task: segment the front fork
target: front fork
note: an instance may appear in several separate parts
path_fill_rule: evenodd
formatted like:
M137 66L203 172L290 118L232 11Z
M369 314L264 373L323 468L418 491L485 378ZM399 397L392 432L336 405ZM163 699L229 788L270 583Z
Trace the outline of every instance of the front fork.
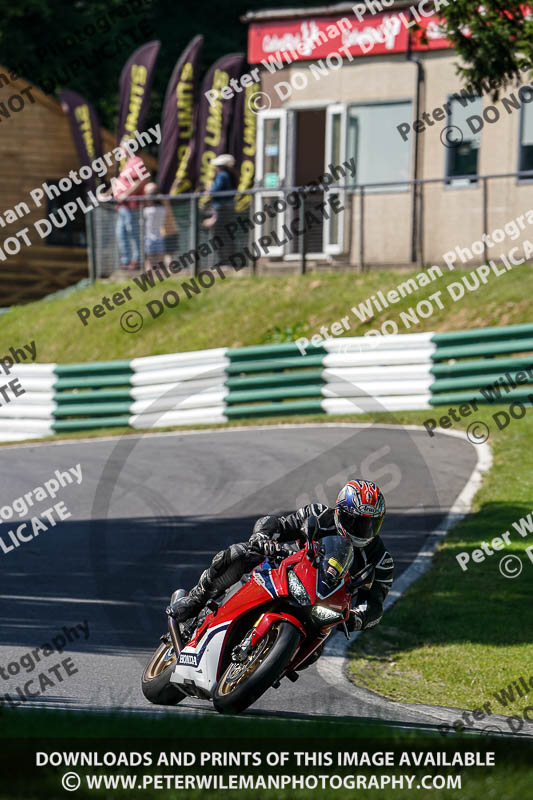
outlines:
M177 660L183 647L179 625L174 618L169 615L168 618L168 622L169 630L176 657Z
M288 622L293 625L305 636L307 635L304 627L297 618L289 614L281 614L273 612L268 612L260 615L249 634L233 649L232 656L232 660L238 663L246 661L253 649L258 643L267 633L275 622Z

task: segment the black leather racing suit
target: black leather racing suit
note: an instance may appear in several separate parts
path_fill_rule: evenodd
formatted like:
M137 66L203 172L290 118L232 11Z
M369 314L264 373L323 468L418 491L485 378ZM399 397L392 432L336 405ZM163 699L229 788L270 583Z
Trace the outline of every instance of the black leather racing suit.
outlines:
M247 543L234 544L215 555L209 568L202 573L198 583L188 595L205 601L223 592L256 566L264 559L263 545L268 541L304 543L302 529L307 518L314 515L318 521L318 538L336 534L334 519L334 509L322 504L314 503L302 507L293 513L285 516L264 516L256 521L252 535ZM361 616L363 629L371 627L379 623L382 615L383 603L393 581L394 562L380 537L376 536L365 548L354 548L354 563L350 571L353 575L368 565L374 566L374 580L370 589L360 589L357 594L357 613Z

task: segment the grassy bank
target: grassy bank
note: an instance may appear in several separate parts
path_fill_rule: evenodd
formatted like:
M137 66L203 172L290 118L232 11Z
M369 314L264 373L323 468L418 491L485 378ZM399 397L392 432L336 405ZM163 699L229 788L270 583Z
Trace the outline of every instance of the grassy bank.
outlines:
M486 284L454 303L446 288L452 282L460 281L463 271L448 272L425 287L417 289L386 309L364 324L351 310L380 290L385 293L421 273L411 272L373 272L366 274L311 273L305 276L229 277L187 299L181 285L190 278L172 278L144 293L130 280L117 284L100 282L62 298L23 305L0 317L0 340L4 349L34 340L37 347L37 360L43 362L70 362L117 359L224 346L236 346L292 340L301 336L308 337L345 316L349 325L348 335L361 335L388 319L398 322L400 333L512 324L530 321L530 299L524 292L524 276L531 278L532 266L524 265L500 278L492 276ZM126 287L131 287L131 300L98 318L90 317L88 325L83 326L76 312L83 307L91 308ZM434 315L407 328L400 319L400 313L440 290L443 310L434 302ZM153 319L146 309L146 304L161 297L169 289L177 291L180 298L178 306ZM120 315L131 308L143 314L144 325L138 333L125 333L120 326Z
M445 798L451 793L441 782L449 778L462 781L458 795L465 800L476 800L486 794L512 800L527 796L532 742L474 736L444 739L414 726L410 729L365 720L317 717L311 720L279 719L262 716L221 717L216 715L184 716L173 711L153 717L127 714L86 715L53 711L4 712L2 721L0 763L3 775L0 800L57 798L62 792L61 781L66 772L78 774L82 782L77 797L157 798L165 788L164 797L193 799L224 796L231 800L276 796L285 799L307 800L331 795L346 800L359 794L354 788L316 789L287 788L278 790L250 789L230 790L154 787L151 782L157 776L220 776L227 781L230 775L257 776L267 782L269 776L296 774L304 779L320 776L352 780L403 779L403 785L364 788L364 795L373 798L403 800L410 798ZM445 752L450 760L455 752L478 751L483 764L487 752L495 752L495 767L415 766L414 756L424 758L426 752ZM98 754L101 762L106 754L108 766L74 766L72 761L51 766L41 756L36 769L36 752L55 754L55 758L77 753ZM135 777L136 789L115 786L87 789L86 776L104 777L119 782L121 775ZM377 754L375 766L340 766L337 753L355 754ZM224 766L215 760L227 753L233 757L244 752L254 754L257 765ZM146 764L114 766L111 753L142 754ZM325 752L331 760L322 765L298 764L296 752L309 757ZM269 762L267 753L284 753L286 760L281 767ZM170 761L172 754L189 753L185 767ZM424 781L438 777L434 788L422 787ZM389 755L391 766L382 766L384 753ZM138 788L146 775L145 790ZM27 733L31 718L31 735Z
M389 611L377 628L359 637L351 653L350 677L358 684L394 700L476 709L489 701L493 715L518 715L533 702L533 689L523 698L515 691L514 701L500 702L501 690L522 676L527 682L533 675L533 563L524 551L533 544L533 531L522 538L511 525L533 511L533 409L529 409L529 415L500 432L495 431L491 417L499 409L490 406L476 416L489 424L494 459L492 467L474 501L473 512L449 533L435 556L432 569L409 589L400 602ZM456 559L457 554L477 548L510 530L510 545L479 563L469 561L467 571L462 571ZM521 557L523 572L514 579L504 577L499 570L500 558L511 555ZM421 421L421 413L395 415L405 419ZM533 723L525 722L530 731Z

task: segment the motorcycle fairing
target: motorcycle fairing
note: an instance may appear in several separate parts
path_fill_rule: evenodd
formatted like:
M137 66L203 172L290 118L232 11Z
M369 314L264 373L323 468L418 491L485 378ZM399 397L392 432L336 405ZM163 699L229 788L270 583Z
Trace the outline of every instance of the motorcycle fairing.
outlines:
M211 695L218 680L228 637L234 624L246 613L257 610L256 625L260 629L256 638L261 638L277 618L289 619L293 615L265 614L266 619L261 627L261 611L266 612L265 605L269 607L273 599L289 596L287 581L287 569L293 569L303 579L309 590L311 603L315 604L324 598L318 594L318 581L308 579L315 568L308 557L301 558L301 552L286 558L279 567L273 568L267 558L255 569L250 580L230 596L217 611L208 613L194 636L182 650L170 681L177 684L189 694L204 693ZM342 610L350 600L347 589L348 575L344 575L328 597L328 606ZM314 645L311 641L295 660L295 664L303 663L320 644L326 631L322 631ZM301 625L295 617L291 622L301 629Z
M191 686L199 688L210 694L216 681L218 661L227 631L231 621L225 620L211 627L200 643L193 639L183 648L171 677L171 682L180 685L189 695Z
M272 598L276 598L278 596L278 592L272 578L272 568L267 557L258 567L256 567L252 574L252 578L270 594Z
M240 587L216 613L209 612L195 635L182 650L170 681L180 685L189 693L188 685L192 682L194 686L211 693L218 679L219 666L226 638L232 625L244 613L272 601L272 594L265 588L254 581L250 581Z

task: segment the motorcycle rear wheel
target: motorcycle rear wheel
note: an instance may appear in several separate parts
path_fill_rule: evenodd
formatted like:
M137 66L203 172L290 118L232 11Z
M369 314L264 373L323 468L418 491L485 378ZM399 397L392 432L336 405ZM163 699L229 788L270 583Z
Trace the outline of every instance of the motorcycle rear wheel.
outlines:
M174 684L169 681L176 664L176 657L173 651L172 643L162 642L152 656L145 669L142 678L142 690L144 695L151 703L163 705L175 705L182 701L186 695Z
M251 705L272 686L289 663L300 644L301 634L293 625L286 621L274 624L254 648L245 662L237 664L231 663L221 677L213 693L213 705L219 713L239 713Z

